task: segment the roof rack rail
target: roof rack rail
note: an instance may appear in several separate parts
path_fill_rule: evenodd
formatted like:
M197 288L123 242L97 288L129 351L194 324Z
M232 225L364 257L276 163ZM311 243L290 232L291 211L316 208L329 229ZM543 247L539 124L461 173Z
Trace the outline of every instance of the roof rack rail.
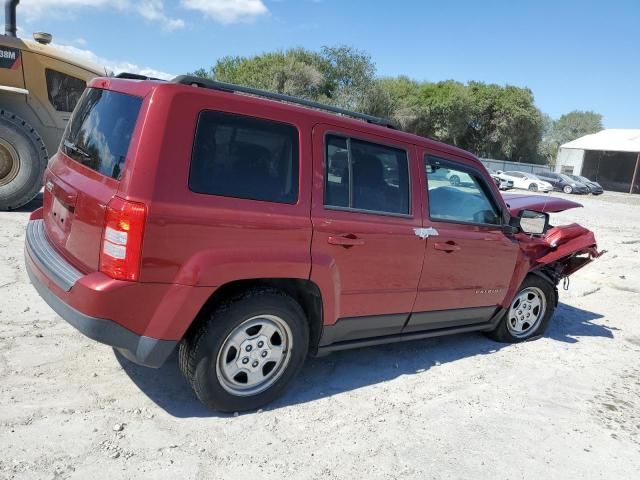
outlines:
M113 78L129 79L138 80L156 80L161 81L161 79L157 78L134 73L126 72L122 72L117 75Z
M188 85L228 92L237 92L300 105L330 112L358 119L363 120L369 123L396 129L396 125L389 120L340 108L301 98L254 88L237 85L229 83L211 80L191 75L181 75L173 79L172 82L181 84Z

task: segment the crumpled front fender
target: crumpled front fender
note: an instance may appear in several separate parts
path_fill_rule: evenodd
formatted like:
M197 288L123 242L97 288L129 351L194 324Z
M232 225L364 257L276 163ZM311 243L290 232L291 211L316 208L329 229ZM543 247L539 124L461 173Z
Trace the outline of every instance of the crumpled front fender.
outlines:
M522 234L518 235L521 246L532 262L532 268L539 268L543 266L553 266L553 270L558 277L565 277L574 273L604 253L597 250L597 244L593 232L575 223L551 228L543 237L532 237Z

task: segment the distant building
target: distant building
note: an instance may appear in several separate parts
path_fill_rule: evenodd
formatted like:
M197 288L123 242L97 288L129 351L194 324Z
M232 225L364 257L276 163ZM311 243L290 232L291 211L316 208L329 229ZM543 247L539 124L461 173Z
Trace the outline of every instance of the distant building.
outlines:
M630 193L640 193L640 129L606 129L595 134L587 135L570 142L561 145L556 162L556 172L583 176L598 182L607 190Z

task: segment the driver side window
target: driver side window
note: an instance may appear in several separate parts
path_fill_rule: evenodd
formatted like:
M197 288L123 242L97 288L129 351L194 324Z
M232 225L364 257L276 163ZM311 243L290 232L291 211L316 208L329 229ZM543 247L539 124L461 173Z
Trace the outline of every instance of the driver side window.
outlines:
M467 223L501 225L500 215L489 194L485 182L472 171L456 164L436 157L425 156L425 164L427 181L429 214L432 221L447 221Z

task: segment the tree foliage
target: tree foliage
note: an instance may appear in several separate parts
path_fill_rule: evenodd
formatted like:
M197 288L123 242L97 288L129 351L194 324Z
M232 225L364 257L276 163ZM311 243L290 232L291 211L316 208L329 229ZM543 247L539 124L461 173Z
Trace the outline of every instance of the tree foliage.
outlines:
M545 158L547 162L551 163L555 160L558 150L561 145L586 135L596 133L603 129L602 120L602 115L591 111L580 111L576 110L563 115L555 121L546 115L542 139L539 145L539 152L541 156Z
M471 82L466 84L451 80L436 82L419 82L404 76L392 78L377 78L375 65L368 54L348 46L324 47L317 52L301 48L272 52L250 57L222 57L209 70L201 69L194 74L221 81L254 87L313 100L394 120L403 130L434 138L469 150L479 156L519 161L544 163L554 158L558 143L601 129L601 116L592 112L572 112L555 121L543 115L535 105L532 92L526 88Z
M264 89L284 94L297 96L360 111L369 99L369 91L375 88L375 66L368 54L346 46L337 47L323 47L319 53L300 48L273 52L251 57L223 57L208 71L201 69L195 72L196 75L221 81Z
M417 82L406 77L380 79L380 84L391 100L391 116L404 130L430 137L464 148L484 157L501 158L523 161L537 161L537 149L542 133L543 120L541 112L535 107L531 90L510 86L505 87L479 82L464 84L451 80L434 83L428 82Z
M574 140L585 135L595 133L602 130L602 115L591 111L578 111L576 110L561 116L553 125L554 135L561 144Z

